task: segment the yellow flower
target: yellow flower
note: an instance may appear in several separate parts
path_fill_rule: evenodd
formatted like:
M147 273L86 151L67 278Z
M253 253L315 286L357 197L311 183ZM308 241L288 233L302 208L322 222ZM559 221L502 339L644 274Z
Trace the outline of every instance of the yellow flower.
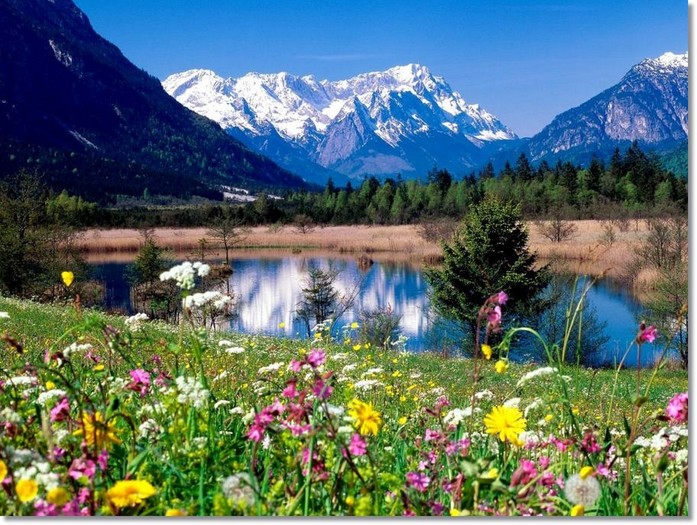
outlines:
M553 414L547 414L544 418L544 419L546 422L550 422L554 417Z
M584 510L585 510L583 505L577 504L570 510L570 516L584 516Z
M505 360L498 360L495 364L495 369L497 373L502 374L507 370L509 365L508 364Z
M282 329L286 327L285 322L280 322L278 325L279 328Z
M359 324L355 321L351 323L350 327L351 329L355 329L359 328Z
M596 472L592 466L586 466L581 469L579 473L580 477L585 480L588 476L592 475Z
M111 504L118 508L137 505L143 502L143 500L154 495L157 491L149 482L142 480L126 480L116 482L116 484L106 492L107 498Z
M49 503L61 506L65 505L70 499L70 495L64 488L60 487L56 487L48 491L46 499Z
M356 351L360 350L361 346L360 344L357 344L352 347L354 351Z
M172 508L173 509L168 509L165 514L165 516L187 516L186 512L180 509Z
M483 354L487 360L490 360L492 356L492 350L491 346L487 344L483 344L481 347L481 350Z
M4 461L0 460L0 482L6 478L7 476L8 470L6 465Z
M501 441L517 442L519 434L525 430L526 426L526 421L519 409L513 407L501 406L497 406L484 418L484 422L487 428L487 433L494 435L498 435Z
M572 411L573 415L579 415L580 411L578 407L574 406L573 408L572 406Z
M61 276L62 280L66 287L70 287L74 280L74 276L73 272L67 271L62 271Z
M346 497L345 502L347 505L348 506L353 506L355 503L355 498L352 496L350 495Z
M461 514L460 510L453 508L451 508L449 512L450 516L460 516Z
M105 368L106 367L102 364L98 364L92 369L95 371L103 371Z
M82 427L74 432L73 435L78 436L83 436L88 446L96 445L98 449L108 449L112 443L120 444L122 441L115 434L115 425L113 421L105 422L103 415L98 411L92 415L86 412L82 412Z
M380 413L373 409L372 404L363 402L357 399L353 399L348 405L349 410L348 415L354 419L354 424L361 435L366 435L370 434L377 435L382 422Z
M481 476L486 479L495 479L499 476L499 472L498 469L494 467L495 468L491 468L485 475Z
M402 425L406 424L407 420L407 417L403 416L399 418L398 422L401 426Z
M47 381L45 385L46 389L47 390L51 390L55 388L55 383L51 381Z
M15 489L20 502L25 503L31 501L35 499L38 493L38 485L36 481L28 479L22 479L17 482Z

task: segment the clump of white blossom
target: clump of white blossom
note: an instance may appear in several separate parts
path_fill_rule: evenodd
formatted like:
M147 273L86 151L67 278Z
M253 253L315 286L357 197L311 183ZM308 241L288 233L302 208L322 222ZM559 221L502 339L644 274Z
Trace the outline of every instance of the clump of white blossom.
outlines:
M208 275L210 271L210 266L206 264L197 261L193 263L187 261L170 269L160 274L160 281L174 280L179 288L185 290L189 290L193 289L195 285L194 280L197 275L200 277L204 277Z
M143 323L149 319L148 315L144 313L138 313L134 315L129 317L125 321L125 323L131 330L136 331L141 328Z
M210 392L197 380L193 378L189 378L182 376L178 376L175 381L178 393L177 401L182 404L191 404L194 408L199 409L203 408L210 396Z
M221 310L232 301L231 297L218 291L207 291L202 293L195 293L184 298L183 303L186 308L193 309L197 309L212 308L216 310Z

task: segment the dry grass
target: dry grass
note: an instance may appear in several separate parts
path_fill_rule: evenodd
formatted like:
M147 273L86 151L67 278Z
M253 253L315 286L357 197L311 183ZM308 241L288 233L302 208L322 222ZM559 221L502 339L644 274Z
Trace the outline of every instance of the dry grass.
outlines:
M435 242L428 242L419 236L415 225L393 226L328 226L303 234L290 225L276 229L262 226L252 228L243 246L234 250L235 257L277 256L279 252L317 251L322 254L341 255L355 258L365 253L375 260L392 260L417 264L438 262L441 256L440 246ZM644 221L632 222L627 232L616 230L613 244L603 244L604 230L601 221L574 221L577 229L572 239L559 243L552 243L541 235L533 222L528 224L531 249L537 253L541 262L554 262L556 266L565 266L571 271L596 275L605 273L616 278L624 275L632 258L634 248L648 234ZM117 260L130 261L144 240L138 230L115 229L111 230L88 230L84 235L81 243L90 261ZM206 228L177 229L162 228L154 230L154 236L158 243L180 255L199 254L201 239L206 237ZM206 253L207 257L219 257L222 251L211 247L212 238L208 237L209 249ZM650 281L653 275L640 275L643 283L644 277Z

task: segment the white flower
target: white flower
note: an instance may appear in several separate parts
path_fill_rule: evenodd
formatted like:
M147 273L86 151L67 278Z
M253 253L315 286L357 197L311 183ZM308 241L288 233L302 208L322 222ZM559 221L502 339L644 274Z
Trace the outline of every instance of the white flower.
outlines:
M0 419L8 422L14 424L18 424L22 422L22 418L20 414L8 407L4 407L0 413Z
M183 303L186 308L193 309L213 308L219 310L232 301L231 297L218 291L207 291L202 293L195 293L184 298Z
M53 389L47 391L40 394L37 399L37 403L43 406L45 406L47 402L53 399L58 397L62 397L66 395L66 391L59 389Z
M448 425L456 426L462 422L465 416L465 410L456 408L447 413L444 417L443 422Z
M250 506L254 504L255 500L255 492L256 482L247 472L242 472L229 476L222 481L222 491L226 498L230 499L235 503L245 506Z
M208 438L205 436L201 436L193 438L192 443L193 446L200 450L204 448L207 442Z
M239 354L245 352L245 349L242 347L229 347L224 350L228 354Z
M342 434L351 434L355 431L353 426L347 425L342 425L337 428L337 433Z
M145 439L149 439L158 434L163 430L161 426L153 419L148 419L139 426L139 436Z
M213 381L217 381L221 380L225 378L229 375L229 371L227 370L225 370L213 378Z
M411 373L409 377L412 379L418 379L422 377L422 374L417 372L415 373Z
M35 386L37 383L37 378L30 376L14 376L16 377L9 378L6 383L7 384L15 386Z
M345 411L345 408L341 406L337 406L329 404L327 404L327 411L329 415L334 417L338 417L343 415Z
M512 398L508 400L503 403L503 406L513 408L518 408L519 404L520 404L521 398L517 397L516 398Z
M345 374L354 370L357 368L357 364L353 363L351 364L345 365L342 370L342 374L343 372Z
M475 393L475 398L478 400L482 400L484 399L489 400L494 398L494 394L489 390L483 390L483 391Z
M535 378L553 374L558 372L558 369L555 367L542 367L527 373L523 376L520 379L517 383L518 389L531 380Z
M175 380L179 394L177 398L177 401L182 404L190 403L194 408L199 409L203 408L207 401L211 393L201 385L196 379L179 376Z
M284 362L276 362L261 368L257 371L258 375L263 375L269 372L275 372L279 370L284 364Z
M63 356L68 357L73 353L79 353L91 350L94 347L88 343L83 344L79 344L75 342L70 345L63 350Z
M535 398L524 410L524 417L528 418L528 413L531 411L541 407L544 405L544 401L539 398Z
M371 375L375 375L379 374L383 372L383 369L381 368L372 368L367 370L363 373L362 377L365 377Z
M688 449L686 448L684 449L678 450L675 455L675 463L679 465L686 464L688 460Z
M144 313L138 313L129 317L125 320L125 324L134 331L136 331L140 329L143 322L147 321L150 318Z
M600 484L592 474L583 479L579 474L574 474L566 480L564 491L567 499L572 503L588 507L594 504L600 496L601 490Z
M382 383L376 380L361 380L354 383L354 388L357 390L369 390L376 386L382 385Z
M0 312L0 319L9 319L10 317L10 315L6 312Z
M270 448L271 442L271 438L269 434L267 433L266 433L262 441L262 449L267 450Z
M217 409L221 407L221 406L225 406L230 404L230 402L231 401L222 399L222 400L217 401L214 405L214 409Z
M331 355L330 355L328 359L340 361L341 360L346 360L348 357L348 355L349 354L341 352L343 353L338 353Z
M209 266L200 262L192 263L187 261L170 269L160 274L160 281L175 280L178 287L184 290L189 290L194 288L194 280L196 275L202 277L208 275L210 268Z
M244 413L244 411L242 407L241 407L238 406L231 409L230 409L229 413L232 415L243 415Z

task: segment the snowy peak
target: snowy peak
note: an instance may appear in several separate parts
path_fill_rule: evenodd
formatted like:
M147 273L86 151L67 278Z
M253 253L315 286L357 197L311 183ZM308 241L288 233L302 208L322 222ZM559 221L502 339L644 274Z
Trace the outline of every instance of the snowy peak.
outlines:
M172 75L163 82L164 89L181 103L193 110L216 121L231 134L247 136L250 142L259 143L259 137L271 136L285 140L292 149L323 168L336 169L338 163L351 168L341 168L348 176L361 176L356 167L370 165L373 174L388 174L397 165L417 171L423 160L412 158L420 152L425 152L429 161L459 171L470 166L461 159L470 158L488 142L516 139L516 135L493 115L476 104L468 104L442 77L436 76L425 66L413 63L361 74L348 79L335 81L318 80L312 75L298 76L285 72L270 74L248 73L241 77L224 79L210 70L198 69ZM382 159L389 157L384 163L371 159L368 163L351 158L360 150L369 155L379 151ZM451 153L459 159L455 165L443 153L450 147L465 150Z

